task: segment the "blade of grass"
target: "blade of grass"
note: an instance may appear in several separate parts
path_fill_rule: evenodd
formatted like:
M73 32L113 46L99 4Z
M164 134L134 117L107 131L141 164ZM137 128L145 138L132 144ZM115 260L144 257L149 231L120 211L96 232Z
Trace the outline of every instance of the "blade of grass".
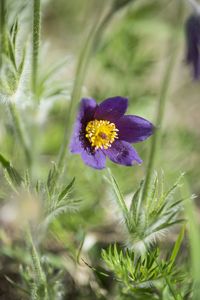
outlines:
M185 226L186 228L185 224L184 224L181 230L176 242L171 255L170 260L171 261L170 268L171 269L175 261L181 246L184 236L185 230Z

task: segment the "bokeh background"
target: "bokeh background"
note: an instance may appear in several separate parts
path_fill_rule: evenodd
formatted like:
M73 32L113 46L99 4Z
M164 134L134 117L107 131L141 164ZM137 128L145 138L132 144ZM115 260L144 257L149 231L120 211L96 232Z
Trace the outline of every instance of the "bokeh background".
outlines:
M90 56L90 61L85 77L82 96L95 98L99 102L109 97L119 95L128 97L129 101L128 113L141 116L155 123L156 111L165 70L169 60L169 43L177 22L177 0L138 0L118 11L112 16L104 29L94 55ZM80 52L91 29L100 15L105 13L111 4L111 1L97 0L50 1L46 0L42 2L42 38L39 71L41 77L52 64L61 62L61 66L49 84L42 86L41 94L44 100L37 111L25 102L21 106L21 114L27 121L27 129L35 131L33 145L37 161L34 172L36 177L44 178L48 175L49 166L56 158L64 133L64 123L74 79L76 66ZM73 197L82 200L79 209L75 212L59 217L53 224L43 243L44 251L51 264L68 272L66 277L67 297L74 299L97 299L101 289L96 287L91 277L90 268L82 263L80 267L75 266L69 257L76 254L84 236L83 251L86 261L92 266L100 266L100 249L108 244L116 241L123 242L118 215L113 203L113 196L106 181L107 171L97 171L85 166L79 156L68 154L66 161L66 171L63 180L67 183L72 177L76 178ZM192 71L185 63L185 34L184 23L191 12L190 7L185 4L182 19L182 25L178 30L178 50L166 106L162 134L162 139L156 162L156 171L164 174L166 185L170 186L181 172L186 172L192 193L199 195L200 189L199 177L200 173L200 119L199 115L200 107L199 95L200 83L193 80ZM15 226L10 225L0 230L1 245L0 250L1 256L0 267L3 274L7 274L14 279L18 278L18 265L26 261L26 252L22 246L19 232ZM144 161L141 166L123 167L107 162L118 182L123 193L128 200L146 174L147 161L151 140L134 146ZM1 151L8 154L16 168L23 170L23 158L17 143L13 138L14 134L5 107L0 105L0 135ZM30 19L30 6L25 4L19 15L23 25L23 44L28 41L31 28ZM20 299L2 275L0 281L2 293L11 289L3 299ZM45 102L45 95L50 94L52 85L61 90L60 95ZM97 281L106 290L112 288L112 283L99 277ZM2 199L8 190L1 175ZM10 10L16 11L11 0Z

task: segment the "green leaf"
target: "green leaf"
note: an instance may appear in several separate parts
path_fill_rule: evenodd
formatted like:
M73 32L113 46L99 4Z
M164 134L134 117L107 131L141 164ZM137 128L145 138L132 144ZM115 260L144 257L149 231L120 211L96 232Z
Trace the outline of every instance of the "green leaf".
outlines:
M110 169L108 169L108 171L111 181L112 186L114 191L116 195L117 202L119 207L120 208L126 222L126 225L129 226L129 213L128 209L124 200L124 198L121 192L117 182L113 175L112 174Z
M18 20L17 18L16 20L13 24L11 28L10 33L14 47L16 46L16 40L19 27Z
M142 208L141 204L142 198L142 192L144 181L145 180L142 180L138 189L134 194L132 200L130 208L131 217L131 224L135 226L133 227L137 226L138 220L140 216L141 212L141 208Z
M18 67L18 74L21 75L23 70L25 61L26 53L26 48L24 48L22 54L21 62L20 63Z
M11 42L10 37L8 37L8 49L9 57L13 65L15 70L17 70L16 63L15 54L15 50L13 46L12 41Z
M22 182L23 181L21 176L19 175L18 171L14 168L12 166L10 162L1 154L0 155L0 162L5 170L6 170L13 184L19 186Z
M184 225L181 230L176 242L173 249L170 259L171 263L170 264L170 269L171 269L175 261L179 251L184 237L185 229L185 225Z
M53 163L53 167L50 169L47 180L47 187L50 193L51 194L55 187L55 181L56 175L58 171L57 172L57 167L55 163Z
M71 189L74 184L75 180L75 177L74 177L71 182L67 185L59 195L58 197L58 201L61 201L67 194Z

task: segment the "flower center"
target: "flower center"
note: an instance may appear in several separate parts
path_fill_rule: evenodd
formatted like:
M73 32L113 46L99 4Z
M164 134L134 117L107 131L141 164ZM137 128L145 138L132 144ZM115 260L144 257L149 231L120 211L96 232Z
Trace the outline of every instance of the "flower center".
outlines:
M88 123L86 127L86 137L90 142L93 147L95 147L95 150L100 149L98 148L104 149L108 149L114 141L114 140L118 138L118 133L117 135L118 130L115 125L115 124L105 120L95 120L88 122Z

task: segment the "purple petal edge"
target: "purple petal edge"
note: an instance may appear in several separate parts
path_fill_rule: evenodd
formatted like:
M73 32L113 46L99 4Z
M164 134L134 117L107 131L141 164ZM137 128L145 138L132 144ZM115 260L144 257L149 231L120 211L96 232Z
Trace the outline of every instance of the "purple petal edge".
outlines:
M124 115L127 109L128 104L128 100L129 99L118 96L110 98L108 98L98 105L94 116L96 120L107 120L113 122L115 121Z
M84 127L84 124L91 120L93 118L95 110L97 105L95 100L94 99L84 98L81 101L79 109L75 123L73 132L70 143L70 151L73 153L77 154L82 152L83 150L83 146L81 140L82 127Z
M127 166L131 166L136 163L141 164L142 162L141 158L139 156L134 148L127 142L117 140L119 141L115 141L112 145L110 149L104 150L104 153L108 156L110 160L118 164L124 165Z
M85 164L91 167L99 170L105 168L106 164L106 157L104 153L100 150L96 150L96 151L92 153L85 150L81 154L83 160Z
M126 141L130 143L135 143L143 141L153 134L154 128L153 124L147 120L138 116L134 115L126 115L122 117L116 122L116 126L119 131L118 134L120 140L122 140Z

